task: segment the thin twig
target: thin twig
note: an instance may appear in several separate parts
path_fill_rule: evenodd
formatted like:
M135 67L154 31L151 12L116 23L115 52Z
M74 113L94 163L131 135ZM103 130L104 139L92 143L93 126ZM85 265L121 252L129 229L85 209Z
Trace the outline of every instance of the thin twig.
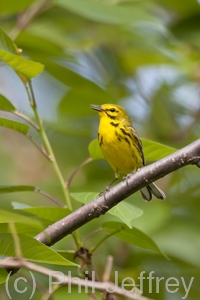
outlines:
M34 144L34 147L35 145L37 149L49 160L50 160L49 156L46 151L46 150L41 147L33 140L31 135L27 134L26 133L26 137L30 140L30 142Z
M36 191L34 192L36 192L48 198L58 206L60 207L64 207L64 205L62 205L59 201L49 194L43 191L38 188L34 190Z
M73 179L80 169L85 165L92 161L92 158L90 157L88 158L79 165L73 172L66 183L67 188L69 188Z
M47 0L37 0L39 1L34 1L28 8L27 10L26 10L22 13L18 15L18 19L17 26L14 27L10 32L10 37L14 40L19 35L21 31L25 29L30 22L40 13L50 8L53 5Z
M113 265L113 256L109 255L107 258L106 266L102 277L102 281L105 282L110 281L110 277Z
M14 247L16 252L16 256L20 259L23 257L22 254L20 244L19 238L17 233L16 228L14 223L9 223L9 228L10 228L14 243Z
M36 130L39 132L40 130L39 126L27 116L21 112L19 111L13 111L12 113L17 116L24 120L28 123Z
M109 234L108 234L102 239L90 250L90 254L92 254L103 242L112 236L119 232L124 228L122 227L118 229Z
M84 245L84 244L88 238L95 234L96 233L103 230L101 227L98 228L88 234L82 241L82 245Z
M19 260L13 259L9 261L1 260L0 261L0 266L5 268L5 267L9 268L11 267L18 268L22 267L27 269L30 271L34 271L49 277L49 278L57 280L56 284L72 286L85 287L85 290L89 288L90 289L95 292L96 290L101 292L108 291L114 291L114 295L115 294L131 299L138 300L152 300L142 295L141 296L141 291L137 288L135 287L133 292L123 289L111 282L98 282L86 279L80 279L79 277L77 281L75 277L68 276L60 272L55 271L42 266L37 265L26 260L21 259Z

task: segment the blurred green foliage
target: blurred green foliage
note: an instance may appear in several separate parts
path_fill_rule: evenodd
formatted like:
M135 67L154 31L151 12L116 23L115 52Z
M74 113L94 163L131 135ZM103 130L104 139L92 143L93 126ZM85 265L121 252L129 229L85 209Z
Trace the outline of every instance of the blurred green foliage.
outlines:
M117 103L127 109L140 136L168 145L173 148L181 148L199 137L200 102L199 98L200 84L200 9L198 1L146 0L142 1L122 0L117 1L107 0L45 0L30 1L18 0L9 0L0 2L0 26L22 51L23 56L45 66L45 71L40 75L32 79L32 83L39 113L61 170L66 182L77 167L89 157L88 145L97 135L98 117L90 108L90 104ZM156 280L153 281L153 291L149 290L149 280L144 280L144 296L158 300L184 299L185 291L183 285L174 293L167 292L164 283L168 277L185 278L188 287L190 279L194 277L187 299L194 300L200 298L200 264L199 260L200 246L199 232L200 228L200 181L199 170L191 165L167 176L159 181L158 185L165 191L167 198L164 203L155 199L150 203L145 203L137 192L126 201L144 212L131 222L132 226L146 234L171 260L167 260L161 253L137 247L113 236L106 240L93 254L93 262L101 278L103 273L108 255L114 255L114 264L110 280L114 280L114 270L119 271L119 280L129 276L137 282L140 272L145 271L146 278L149 272L154 271L154 277L165 277L160 283L160 291L156 293ZM34 145L19 132L10 129L20 119L9 112L1 111L1 121L5 118L13 120L9 128L0 127L0 185L5 187L15 185L38 187L64 204L64 198L60 184L50 163ZM2 211L18 209L13 220L18 233L32 237L41 230L33 226L35 222L44 228L56 220L63 217L63 209L52 211L50 206L56 205L43 195L26 190L24 192L0 194L0 207ZM14 71L4 63L0 61L0 94L4 95L13 105L8 104L4 98L0 97L0 110L6 105L11 110L16 107L34 121L34 116L29 104L23 83ZM70 192L77 193L100 192L113 177L113 172L104 160L97 160L83 166L72 180ZM94 220L79 230L81 239L107 222L120 220L107 213L98 220ZM66 237L52 248L59 253L63 251L76 249L72 237ZM48 279L35 273L36 281L40 283L36 293L32 299L41 299L41 295L48 290ZM106 235L102 232L97 232L85 241L84 246L91 249ZM0 235L11 235L6 216L0 220ZM72 270L74 276L79 276L76 268L57 266L49 264L50 268L64 272ZM63 287L52 295L52 299L60 300L66 297L67 288ZM30 296L31 284L26 294L18 294L11 287L11 295L16 299L26 299ZM34 221L26 226L19 221L22 212L24 218L36 216ZM42 140L38 132L31 130L32 139L40 145ZM0 299L7 299L3 282L0 291ZM77 298L77 291L74 289L70 299ZM87 299L87 294L78 294L79 299ZM66 253L65 259L72 260L72 254ZM74 201L73 208L80 207L80 202ZM42 215L40 207L46 209L46 215ZM21 275L30 276L27 271L22 271ZM10 286L17 277L12 277ZM76 258L75 263L81 263ZM21 291L24 286L20 283Z

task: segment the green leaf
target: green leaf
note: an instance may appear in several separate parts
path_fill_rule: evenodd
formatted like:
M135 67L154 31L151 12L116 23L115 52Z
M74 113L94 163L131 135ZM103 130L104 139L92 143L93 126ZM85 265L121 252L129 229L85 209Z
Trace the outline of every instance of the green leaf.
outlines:
M23 208L23 211L25 211L32 214L44 219L46 219L55 222L65 217L72 212L66 208L56 207L33 207L31 208Z
M12 112L16 110L16 109L9 100L2 95L0 93L0 110Z
M127 226L117 222L107 222L102 225L102 228L106 231L110 233L114 232L118 228L120 229L121 227L121 231L117 232L115 235L124 241L134 245L142 248L147 249L153 250L160 253L164 256L166 257L167 256L163 253L152 239L144 233L138 229L134 228L128 228Z
M120 219L123 223L127 224L127 226L132 227L131 222L134 218L137 218L143 214L143 212L140 208L136 207L133 205L124 201L121 202L110 210L109 209L108 213ZM97 195L99 194L91 192L87 193L82 192L84 193L71 193L71 195L75 200L85 204L88 203L97 197L99 196Z
M5 32L0 28L0 49L13 54L15 55L19 54L17 52L17 48L13 42L10 38L11 37L7 36Z
M0 194L10 193L17 192L32 191L36 190L35 189L35 187L34 186L18 185L16 186L0 186Z
M8 273L5 269L1 268L0 269L0 284L1 284L5 283L8 277Z
M88 148L90 156L93 159L97 159L95 160L101 159L105 159L101 150L97 139L96 139L91 142L90 143Z
M76 199L75 200L84 204L86 204L93 200L97 197L98 197L98 193L90 192L83 192L81 193L72 193L70 194L72 198Z
M176 150L177 149L158 143L159 142L150 141L152 140L141 139L142 141L144 152L145 159L148 161L155 161L163 158L175 152Z
M17 48L10 38L5 34L1 28L0 29L0 60L1 60L9 66L16 72L23 75L28 79L30 79L38 75L43 71L44 67L43 65L37 62L34 62L30 60L24 58L18 54L17 49Z
M9 222L20 223L28 224L30 225L40 229L41 230L43 230L43 227L40 221L36 220L35 218L31 218L17 212L10 211L8 210L0 209L0 223L11 223Z
M111 209L108 213L109 213L117 217L121 220L130 228L132 228L132 227L131 223L133 219L140 217L143 213L143 211L139 208L125 201L122 201Z
M9 14L11 15L19 13L22 11L23 11L35 0L25 0L27 1L21 0L16 1L8 0L6 1L1 1L1 14L3 14L3 13L7 15Z
M165 157L175 152L177 150L176 149L153 141L141 138L141 139L143 146L144 155L146 160L149 161L155 161ZM90 143L88 148L90 156L93 159L104 159L104 157L101 150L97 138Z
M17 234L20 242L20 247L23 258L27 259L34 262L53 264L69 266L75 266L76 264L67 260L52 249L42 244L32 237L21 234ZM13 241L13 237L12 234L7 233L5 234L0 234L0 255L2 256L17 257L16 254L15 245Z
M1 126L15 130L25 135L26 135L30 128L29 126L23 123L8 119L4 118L1 118L0 116L0 126Z
M102 3L102 1L84 0L53 0L54 4L71 11L74 13L93 21L111 24L132 24L138 21L151 21L155 22L157 19L140 7L134 1L134 5L118 5L107 3Z

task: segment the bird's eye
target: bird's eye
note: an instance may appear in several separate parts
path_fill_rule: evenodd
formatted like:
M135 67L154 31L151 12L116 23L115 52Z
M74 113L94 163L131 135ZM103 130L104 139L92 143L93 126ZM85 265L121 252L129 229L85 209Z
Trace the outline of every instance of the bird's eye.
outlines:
M115 112L116 111L115 108L111 108L110 110L111 112Z

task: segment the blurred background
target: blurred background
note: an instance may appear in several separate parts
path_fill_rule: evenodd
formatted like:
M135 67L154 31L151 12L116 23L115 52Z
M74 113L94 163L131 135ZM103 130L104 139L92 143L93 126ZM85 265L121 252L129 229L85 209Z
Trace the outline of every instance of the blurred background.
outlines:
M56 0L52 1L38 0L9 0L0 2L0 26L15 42L23 51L24 56L45 65L45 71L32 81L39 112L66 182L72 172L89 156L88 145L97 136L98 122L98 115L90 109L90 104L116 103L124 107L129 113L140 136L177 148L183 147L199 137L200 127L200 10L199 1L145 0L141 1L121 0ZM114 256L114 270L120 270L120 277L129 276L136 279L141 271L149 272L154 270L157 277L177 277L180 281L180 287L176 293L166 292L164 281L160 283L159 295L154 289L151 294L148 288L148 280L144 285L144 296L159 300L177 300L181 299L196 300L200 295L200 202L200 171L194 166L188 166L158 181L158 185L165 191L167 198L164 203L154 199L150 204L143 202L138 192L128 199L144 211L143 216L134 220L133 225L149 235L170 258L169 260L151 251L145 251L124 243L116 238L110 239L94 253L94 261L100 273L103 272L106 256L110 254ZM63 201L62 191L51 165L31 143L20 133L0 127L0 185L11 185L24 184L37 186L59 199ZM104 160L91 162L80 170L71 184L70 192L100 192L113 178L113 172ZM0 62L0 93L6 97L21 111L33 118L25 90L19 78L10 68ZM49 206L53 204L40 195L30 193L0 194L0 208L11 209L13 201L33 206ZM83 227L83 235L89 232L109 217L105 216ZM195 277L189 293L185 298L185 291L180 277L184 277L188 287L191 277ZM51 299L62 299L66 289L62 288ZM32 131L32 136L37 143L42 143L39 134ZM1 112L1 116L14 118L7 113ZM7 299L2 288L2 299ZM79 295L80 299L85 299L86 295ZM34 299L40 299L39 293ZM25 299L21 294L20 299Z

